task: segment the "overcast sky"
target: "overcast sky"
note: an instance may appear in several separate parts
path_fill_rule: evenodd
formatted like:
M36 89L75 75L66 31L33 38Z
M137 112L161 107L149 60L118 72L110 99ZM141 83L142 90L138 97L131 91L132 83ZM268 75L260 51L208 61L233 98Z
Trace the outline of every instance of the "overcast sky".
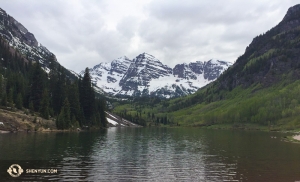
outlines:
M207 61L212 58L235 62L238 56L243 54L247 45L249 45L254 37L265 32L279 23L283 18L289 7L296 5L300 1L296 0L199 0L0 0L0 7L22 24L35 35L37 40L55 54L59 62L67 68L78 72L87 67L91 67L102 62L108 62L122 56L126 56L131 59L144 52L151 54L165 64L172 66L178 63L197 61Z

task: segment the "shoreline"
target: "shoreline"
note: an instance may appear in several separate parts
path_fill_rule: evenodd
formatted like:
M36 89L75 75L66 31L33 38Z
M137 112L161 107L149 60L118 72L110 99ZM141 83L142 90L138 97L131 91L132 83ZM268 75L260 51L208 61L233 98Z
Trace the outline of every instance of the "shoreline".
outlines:
M298 141L300 141L300 135L296 135L292 137L294 138L292 139L294 139Z

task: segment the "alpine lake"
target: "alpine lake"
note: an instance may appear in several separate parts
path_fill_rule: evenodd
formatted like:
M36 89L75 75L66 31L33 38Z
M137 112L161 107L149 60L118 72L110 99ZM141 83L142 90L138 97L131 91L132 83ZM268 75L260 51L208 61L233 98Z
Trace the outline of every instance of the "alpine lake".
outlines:
M300 144L288 142L282 140L288 133L254 131L220 130L193 128L156 128L113 128L92 132L60 132L38 133L16 133L0 134L0 181L38 181L42 180L65 181L201 181L240 181L263 182L291 182L300 181ZM13 177L7 172L12 164L18 164L24 171L17 177ZM21 169L15 168L11 173L18 173Z

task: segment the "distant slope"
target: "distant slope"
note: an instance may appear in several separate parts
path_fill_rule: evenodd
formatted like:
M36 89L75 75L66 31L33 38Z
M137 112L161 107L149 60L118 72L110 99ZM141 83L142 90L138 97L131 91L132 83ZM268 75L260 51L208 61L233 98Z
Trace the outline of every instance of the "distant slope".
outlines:
M250 45L246 49L244 54L238 58L236 62L228 69L214 82L198 92L199 94L206 90L206 93L219 94L221 98L212 98L211 94L207 94L210 99L202 95L200 101L208 101L208 102L220 100L223 98L221 93L230 91L237 87L247 88L257 84L261 85L261 89L272 86L279 83L287 81L290 83L299 79L300 77L300 5L296 5L293 7L289 8L288 12L280 23L269 31L254 38ZM197 97L198 93L193 96Z
M300 128L300 107L299 103L300 97L300 84L299 80L300 76L300 4L290 8L281 22L269 31L253 39L252 43L248 46L244 54L237 59L237 61L214 82L190 97L174 100L169 103L168 111L173 113L174 120L189 125L207 125L225 123L248 123L265 125L279 129L283 127L286 129Z
M116 107L115 113L126 113L130 109L130 115L134 116L140 114L141 117L151 123L156 122L161 122L163 117L167 117L170 124L174 125L207 126L218 124L229 124L235 127L239 127L243 128L249 126L262 125L271 130L291 129L300 128L300 33L300 4L290 8L281 22L276 26L262 35L257 36L247 48L244 54L238 58L236 62L220 76L217 80L202 88L194 94L183 98L179 98L161 102L150 101L146 103L140 102L141 107L136 104L127 104L126 107L120 106Z

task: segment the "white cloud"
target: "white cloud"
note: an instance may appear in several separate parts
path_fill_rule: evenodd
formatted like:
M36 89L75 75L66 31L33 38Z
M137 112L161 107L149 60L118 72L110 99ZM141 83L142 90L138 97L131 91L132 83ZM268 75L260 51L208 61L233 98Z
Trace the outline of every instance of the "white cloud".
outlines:
M289 7L295 5L299 2L295 0L246 0L242 1L236 0L217 0L213 1L203 0L187 0L183 1L177 0L88 0L74 0L70 1L60 0L47 1L31 0L14 0L10 1L0 0L1 7L33 33L39 42L44 45L57 56L59 62L66 67L78 72L87 67L91 67L101 62L110 61L121 56L133 58L139 54L145 52L152 54L164 63L172 66L178 63L200 60L205 61L211 58L217 58L234 62L238 56L242 55L254 37L265 32L276 25L281 21Z

